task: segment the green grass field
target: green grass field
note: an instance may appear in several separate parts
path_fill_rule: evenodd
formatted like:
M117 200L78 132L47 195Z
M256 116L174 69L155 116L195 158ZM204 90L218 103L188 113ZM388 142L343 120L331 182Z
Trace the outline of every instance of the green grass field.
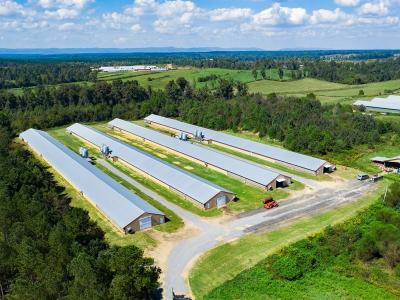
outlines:
M298 96L303 97L310 93L314 93L321 102L326 103L334 103L339 102L351 104L356 99L363 98L367 99L386 94L384 90L399 91L400 89L400 80L395 80L358 85L347 85L309 78L299 80L284 82L265 80L258 81L249 83L249 88L251 92L256 92L264 94L276 93L281 95L290 96ZM363 90L365 94L363 97L358 97L359 90Z
M130 143L140 149L156 156L187 171L221 186L236 193L239 201L229 203L227 207L234 211L239 212L249 211L253 209L260 208L261 199L265 198L268 195L272 195L277 200L285 198L289 195L287 189L276 189L272 191L266 191L246 184L240 181L206 167L187 159L160 148L151 145L147 143L141 143L134 139L110 129L103 125L97 125L96 128ZM304 185L298 182L294 182L288 189L289 191L298 190L304 188Z
M198 259L189 274L189 282L193 293L197 299L207 299L207 295L218 286L221 291L225 288L224 283L230 285L228 281L234 278L242 272L254 266L263 259L282 248L292 243L308 236L322 231L326 226L335 224L343 221L355 215L361 210L375 202L384 189L385 185L381 182L378 189L375 190L356 202L339 207L325 213L319 215L303 218L271 232L259 234L251 234L230 243L224 244L211 250ZM233 299L230 297L223 297L219 299ZM232 286L227 286L227 294ZM240 291L240 284L235 286ZM249 297L248 299L261 299ZM239 298L232 297L235 299L243 299Z
M212 80L205 82L198 82L199 78L214 74L225 79L229 79L235 81L240 81L248 83L255 81L253 76L251 70L234 70L218 68L207 68L203 69L195 68L180 68L180 69L157 73L153 72L128 72L106 73L99 73L97 78L101 81L110 81L120 79L123 81L132 80L137 80L141 85L146 87L150 86L154 89L163 89L168 82L172 80L175 80L180 77L184 77L188 81L197 88L207 86L212 89L217 86L217 80ZM267 72L268 79L279 80L277 69L272 69ZM290 72L286 72L282 80L291 80ZM258 81L261 77L259 74Z

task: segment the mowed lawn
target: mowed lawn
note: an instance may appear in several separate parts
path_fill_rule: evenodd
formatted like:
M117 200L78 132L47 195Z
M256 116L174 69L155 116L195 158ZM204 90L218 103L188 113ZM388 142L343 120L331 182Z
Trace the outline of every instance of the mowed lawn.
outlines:
M383 192L385 185L382 181L378 188L357 201L353 203L338 207L328 212L318 215L303 218L285 226L269 232L258 234L251 234L229 243L224 244L211 250L199 258L193 267L189 274L189 281L191 289L196 299L265 299L254 289L257 287L248 287L252 284L246 286L240 279L250 271L252 276L257 276L251 268L263 259L284 247L294 242L316 233L320 232L327 226L341 222L355 215L361 210L367 207L378 199L379 195ZM307 289L313 289L317 290L319 287L310 285ZM250 297L241 298L241 291ZM268 287L260 286L259 289L263 292ZM219 294L211 292L218 287ZM306 294L300 298L307 298ZM268 294L263 296L268 299ZM263 282L262 277L258 281ZM238 279L235 278L239 275Z
M310 78L306 78L300 80L284 82L265 80L258 81L249 83L249 88L251 92L256 92L264 94L276 93L281 95L290 96L305 96L310 93L314 93L321 102L326 103L333 103L340 102L351 103L356 99L363 98L367 99L386 94L391 94L400 90L400 80L392 80L383 82L371 83L359 85L349 85L324 81ZM364 95L362 98L358 96L360 90L364 90Z

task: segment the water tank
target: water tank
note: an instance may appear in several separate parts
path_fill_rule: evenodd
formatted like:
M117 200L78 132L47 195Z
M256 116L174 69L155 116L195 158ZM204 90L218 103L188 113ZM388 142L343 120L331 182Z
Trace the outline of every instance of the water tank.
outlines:
M84 158L88 158L89 156L89 154L88 149L84 148L85 147L80 147L79 150L80 155Z
M110 151L108 146L106 145L102 145L101 150L102 154L107 156L108 155L110 154Z

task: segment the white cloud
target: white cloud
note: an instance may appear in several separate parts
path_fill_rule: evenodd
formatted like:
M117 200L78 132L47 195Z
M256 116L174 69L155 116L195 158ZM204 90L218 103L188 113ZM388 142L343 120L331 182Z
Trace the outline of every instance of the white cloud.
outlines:
M78 24L71 22L66 22L68 23L64 23L58 26L58 30L63 31L79 30L83 28L82 27L80 24Z
M341 6L352 7L357 6L360 2L360 0L335 0L335 2L336 4Z
M142 29L140 25L141 24L136 24L132 25L130 29L131 29L131 31L136 33L141 31Z
M364 4L360 7L359 11L361 14L370 15L377 15L381 16L388 15L390 7L390 2L385 0L381 0L377 2L368 2Z
M313 11L311 16L310 19L310 23L313 24L328 23L332 23L344 20L348 17L347 16L342 10L338 8L334 10L330 10L322 9Z
M25 7L18 3L14 1L6 0L7 1L0 0L0 16L23 15L21 16L31 16L35 15L35 11L26 9Z
M253 20L254 24L259 25L263 25L272 26L282 24L287 24L298 25L302 24L306 21L308 17L307 12L304 8L295 8L283 7L278 3L274 3L271 7L262 11L258 13L253 16Z
M49 17L47 18L52 18L61 20L66 19L71 19L77 17L80 13L80 11L76 9L59 8L59 9L52 11L46 10L45 12L45 16Z
M220 9L215 9L211 11L210 12L210 19L213 21L219 21L236 20L245 18L249 18L252 14L252 10L248 8L218 8Z
M126 25L131 23L136 22L136 18L129 15L113 12L111 13L107 13L102 16L104 23L105 26L108 27L115 29L119 29Z
M135 0L134 5L125 9L125 13L130 14L137 16L140 16L147 12L154 10L157 7L158 3L157 4L155 0Z
M0 16L5 16L15 14L19 12L22 8L23 7L19 4L13 1L0 1Z
M78 9L82 9L90 3L94 3L94 0L38 0L37 3L40 6L46 9L51 8L59 8L72 7Z

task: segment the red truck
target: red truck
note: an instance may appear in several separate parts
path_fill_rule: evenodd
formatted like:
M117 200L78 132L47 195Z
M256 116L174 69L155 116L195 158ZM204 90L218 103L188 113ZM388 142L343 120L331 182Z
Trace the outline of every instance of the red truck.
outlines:
M277 207L280 205L275 201L274 201L272 197L268 197L263 200L264 208L267 209L271 209L275 207Z

